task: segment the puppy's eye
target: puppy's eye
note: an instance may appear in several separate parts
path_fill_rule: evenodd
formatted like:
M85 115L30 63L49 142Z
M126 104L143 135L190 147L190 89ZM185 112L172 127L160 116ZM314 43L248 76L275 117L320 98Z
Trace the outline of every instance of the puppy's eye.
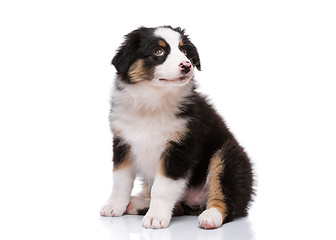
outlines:
M153 53L157 56L162 56L166 53L165 52L163 49L160 48L158 49Z
M187 55L187 53L186 49L182 48L180 48L180 51L185 55Z

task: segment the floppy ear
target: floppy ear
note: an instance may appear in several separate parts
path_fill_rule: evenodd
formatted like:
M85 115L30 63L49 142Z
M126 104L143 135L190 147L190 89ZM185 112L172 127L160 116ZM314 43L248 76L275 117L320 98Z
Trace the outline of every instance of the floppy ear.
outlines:
M139 29L137 29L126 35L125 36L125 40L118 50L116 54L112 60L112 63L115 67L117 71L117 74L125 74L128 70L129 67L134 59L135 53L138 48L140 42Z

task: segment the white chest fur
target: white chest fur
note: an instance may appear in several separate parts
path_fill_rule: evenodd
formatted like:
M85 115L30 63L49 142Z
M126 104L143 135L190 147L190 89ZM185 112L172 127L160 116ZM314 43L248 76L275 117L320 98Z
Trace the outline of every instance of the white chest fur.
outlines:
M114 91L113 100L113 106L110 117L111 128L124 139L125 142L130 145L133 159L133 165L136 172L149 183L153 181L156 174L160 159L169 141L173 140L177 141L186 131L187 120L176 117L181 101L185 101L186 97L188 91L179 89L164 90L152 88L147 85L143 86L140 83L135 86L129 87L123 91Z

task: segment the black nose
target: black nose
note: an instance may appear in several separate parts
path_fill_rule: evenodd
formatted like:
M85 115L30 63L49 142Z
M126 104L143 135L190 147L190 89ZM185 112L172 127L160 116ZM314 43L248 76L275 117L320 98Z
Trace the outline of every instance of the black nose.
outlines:
M181 69L181 73L186 74L189 72L190 72L191 66L190 62L184 61L186 62L181 62L179 65L179 66Z

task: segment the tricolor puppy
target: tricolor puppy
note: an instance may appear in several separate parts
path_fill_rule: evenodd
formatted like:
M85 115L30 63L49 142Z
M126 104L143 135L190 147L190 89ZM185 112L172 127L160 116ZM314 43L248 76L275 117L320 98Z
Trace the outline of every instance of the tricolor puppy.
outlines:
M253 192L253 176L251 164L247 155L226 126L223 120L202 95L197 92L194 77L195 68L200 69L200 59L196 48L182 29L165 26L156 28L148 28L142 27L128 34L112 61L117 71L117 75L111 103L110 124L113 135L113 189L110 197L101 210L101 215L116 217L125 214L145 214L142 224L146 228L164 228L169 225L172 215L191 214L199 214L198 221L202 228L216 228L236 218L246 216ZM144 189L139 196L130 196L136 176L142 180Z

